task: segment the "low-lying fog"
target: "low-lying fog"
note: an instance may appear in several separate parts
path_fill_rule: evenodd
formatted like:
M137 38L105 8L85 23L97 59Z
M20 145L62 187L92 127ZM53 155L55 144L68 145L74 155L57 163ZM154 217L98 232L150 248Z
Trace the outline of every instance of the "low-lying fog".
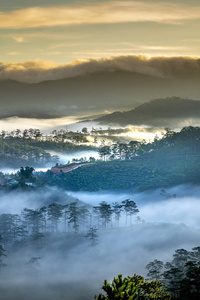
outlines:
M66 164L69 160L71 163L72 159L80 159L82 158L86 160L89 160L90 157L94 157L95 159L99 159L99 155L97 151L80 151L74 152L71 154L65 154L52 151L47 151L52 155L58 155L60 160L61 165L62 164Z
M73 152L73 154L65 154L60 152L50 151L46 151L48 152L52 155L57 155L59 158L59 164L67 164L68 162L72 162L73 159L79 159L83 158L85 160L89 160L90 157L95 157L93 158L98 159L100 158L98 152L93 150L89 151L81 151ZM15 173L19 171L19 168L1 168L0 166L0 172L2 172L6 174ZM39 171L45 172L53 166L53 163L47 163L45 167L36 167L34 168L36 172L40 172Z
M106 192L69 192L69 196L70 195L79 199L92 205L96 205L102 201L105 201L111 204L116 201L116 202L120 202L126 199L130 199L135 201L140 211L139 214L140 218L145 220L147 222L159 223L160 222L167 223L180 224L184 224L188 226L200 227L199 210L200 212L200 187L187 185L180 185L182 186L175 187L168 189L164 190L164 192L160 189L154 191L148 192L139 193L119 192L114 193L105 191Z
M91 205L97 205L102 201L107 201L108 203L119 202L129 198L135 201L138 207L141 220L131 226L125 227L125 221L121 220L121 228L110 228L98 231L98 244L94 247L89 247L89 240L85 239L86 232L80 232L76 234L59 232L47 235L43 247L32 247L28 245L23 248L17 247L13 251L9 251L3 260L8 266L1 269L0 282L1 299L10 300L36 299L49 300L63 299L72 300L86 300L93 299L94 295L99 293L104 279L110 280L119 274L128 275L139 274L146 276L145 266L151 261L155 259L166 261L172 259L172 255L176 249L184 248L188 250L200 244L200 222L198 214L200 210L200 187L188 186L179 186L165 191L157 190L153 192L132 194L128 192L118 193L105 192L97 193L64 193L59 190L47 188L45 192L38 191L21 193L13 192L6 194L1 194L0 207L1 213L19 213L24 207L31 208L38 208L50 202L58 202L64 204L69 198L72 202L75 197ZM36 264L26 264L32 257L41 257Z

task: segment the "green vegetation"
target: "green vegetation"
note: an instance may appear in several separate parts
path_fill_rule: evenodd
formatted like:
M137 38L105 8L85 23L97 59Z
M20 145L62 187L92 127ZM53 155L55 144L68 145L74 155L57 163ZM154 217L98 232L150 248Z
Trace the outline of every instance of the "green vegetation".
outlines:
M165 290L171 293L174 299L189 300L196 300L200 299L200 247L194 247L191 252L184 249L177 249L174 254L172 262L166 262L165 264L161 261L155 260L149 263L146 267L148 271L147 275L149 279L159 280L164 284Z
M61 174L56 174L50 171L44 173L38 177L38 184L43 185L45 184L58 186L68 190L77 191L81 190L86 191L113 190L137 190L141 191L158 188L166 188L174 185L185 184L200 184L200 127L184 127L180 132L175 132L167 129L160 140L157 136L152 143L132 141L128 144L124 143L119 143L108 146L103 145L98 149L100 156L106 161L96 161L92 157L89 162L76 169L71 172L61 172ZM75 144L67 142L65 138L68 133L64 131L58 132L55 130L51 142L46 135L45 141L41 141L41 133L37 130L27 130L20 136L17 129L13 136L2 132L1 136L0 151L0 161L3 160L2 165L12 161L19 165L30 165L34 167L37 162L40 165L47 162L58 162L58 156L52 156L44 150L48 148L53 150L70 151L83 147L86 149L92 149L85 146L78 146ZM82 134L84 137L87 131L85 127Z
M110 283L109 284L106 279L102 288L106 293L106 297L102 294L95 296L95 300L130 300L137 299L141 300L160 299L187 300L200 300L200 247L194 247L191 252L184 249L176 249L172 261L165 263L156 259L148 264L146 268L148 271L147 275L148 281L141 276L135 275L131 278L130 276L122 278L121 274Z
M163 165L156 161L140 161L139 159L135 161L123 161L101 162L97 162L94 164L82 166L79 168L72 171L74 172L63 173L60 175L53 174L51 170L39 177L43 183L51 185L56 185L67 190L80 191L78 190L88 191L111 190L126 190L133 189L141 191L144 190L171 186L186 183L191 183L200 184L200 171L195 160L191 162L191 165L186 168L184 160L170 160L168 164Z
M118 277L113 280L111 284L109 284L106 279L102 288L106 293L107 295L105 296L101 294L97 297L95 295L95 300L135 300L133 299L142 300L166 300L171 299L171 295L165 293L162 287L162 283L155 281L150 281L152 282L145 281L143 277L135 274L132 278L130 276L122 278L122 275L118 275Z
M128 144L115 144L110 147L104 145L99 151L102 157L107 158L107 161L98 161L83 166L70 172L59 175L54 174L49 171L40 178L45 184L56 185L68 190L78 191L79 190L89 191L110 190L130 190L130 189L142 191L150 189L163 188L181 184L200 184L200 127L185 127L179 132L174 132L168 129L160 140L156 136L152 143L146 143L145 141L141 143L133 141Z
M55 164L55 163L59 162L59 157L56 155L52 155L47 151L52 151L66 153L71 153L74 151L78 151L89 150L93 149L92 147L79 144L81 143L86 143L87 139L84 134L75 132L67 132L63 130L58 131L54 130L51 134L44 135L37 129L33 129L29 128L31 129L26 129L22 132L18 129L14 131L10 132L1 131L0 138L0 162L2 167L19 167L23 165L27 164L35 166L41 166L47 163Z

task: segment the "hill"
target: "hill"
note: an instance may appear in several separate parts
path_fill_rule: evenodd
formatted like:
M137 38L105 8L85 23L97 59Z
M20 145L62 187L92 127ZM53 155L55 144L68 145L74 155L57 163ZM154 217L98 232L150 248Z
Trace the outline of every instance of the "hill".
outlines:
M79 168L75 169L71 172L56 174L50 171L46 173L40 178L43 182L52 186L56 185L67 190L78 191L121 190L137 190L142 191L151 189L164 188L182 184L200 184L200 171L199 167L200 163L200 127L193 127L185 127L179 132L167 130L161 139L156 139L151 143L139 143L119 144L117 149L115 144L110 147L111 152L107 157L111 154L112 160L108 161L98 161L91 164L86 164ZM120 159L122 151L125 156L124 160ZM115 158L112 157L115 152Z
M200 117L200 101L197 100L183 99L179 97L171 97L173 98L158 99L147 102L129 111L121 112L115 112L111 114L95 119L95 120L104 124L118 124L122 126L131 125L139 125L162 126L170 126L175 125L175 126L179 123L184 122L190 119L198 119L200 123L199 115Z
M0 97L1 107L0 118L5 118L15 116L21 117L44 118L50 118L61 117L71 115L79 115L100 113L106 110L122 110L134 108L143 103L148 99L170 97L177 95L184 98L189 97L198 99L200 92L199 77L192 78L178 77L159 77L132 72L120 71L106 71L57 80L47 81L36 83L26 83L9 80L0 80Z

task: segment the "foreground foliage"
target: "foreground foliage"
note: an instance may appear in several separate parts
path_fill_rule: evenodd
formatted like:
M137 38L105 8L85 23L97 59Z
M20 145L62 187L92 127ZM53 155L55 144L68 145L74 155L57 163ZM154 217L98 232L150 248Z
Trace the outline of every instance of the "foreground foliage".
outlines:
M122 278L122 275L118 275L118 277L114 279L111 283L111 284L107 282L107 280L104 281L104 286L103 284L102 288L106 293L107 295L105 296L101 294L97 297L95 295L95 300L131 300L135 299L140 300L148 300L152 299L166 300L171 299L171 295L165 293L162 287L162 283L155 281L150 281L152 282L145 281L143 277L141 276L135 275L131 278L130 276Z

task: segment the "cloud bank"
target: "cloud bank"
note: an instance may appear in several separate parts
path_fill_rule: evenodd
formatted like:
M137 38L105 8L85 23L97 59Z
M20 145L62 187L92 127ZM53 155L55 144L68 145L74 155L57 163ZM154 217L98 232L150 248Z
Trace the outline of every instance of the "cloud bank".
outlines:
M179 5L175 3L159 2L149 2L151 3L136 1L107 1L102 3L87 4L83 6L72 5L64 6L38 7L32 7L6 12L0 12L0 28L33 28L40 27L63 26L75 25L79 24L110 23L135 22L147 22L172 23L179 23L183 20L199 19L200 11L200 6L192 7L188 5L184 4Z
M159 56L155 57L151 57L139 55L130 55L126 56L116 56L108 58L96 59L90 59L85 61L77 60L68 64L60 64L49 61L42 61L38 60L32 61L27 61L22 63L14 62L0 62L0 79L11 79L19 81L35 83L47 80L55 80L65 78L80 76L88 74L107 71L108 72L123 71L134 72L147 75L166 78L180 77L195 77L200 75L200 59L197 57L165 57Z

